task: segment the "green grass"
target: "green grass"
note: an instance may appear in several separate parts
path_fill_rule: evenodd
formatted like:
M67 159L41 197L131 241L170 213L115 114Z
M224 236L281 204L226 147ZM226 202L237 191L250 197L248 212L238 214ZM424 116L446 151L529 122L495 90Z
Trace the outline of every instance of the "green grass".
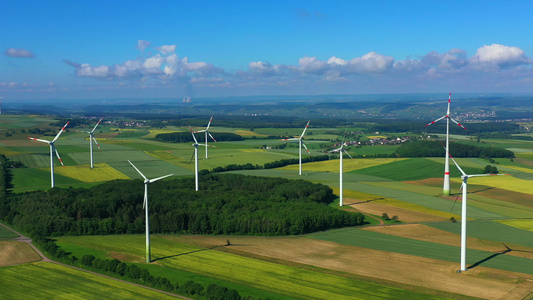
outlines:
M13 178L12 183L14 190L27 188L40 189L50 189L50 169L46 170L30 168L18 168L12 170ZM55 186L65 186L78 184L83 182L67 177L58 174L54 174L55 182Z
M444 167L443 163L439 163L425 158L413 158L411 159L403 160L358 170L351 171L350 173L375 176L397 181L406 181L419 180L429 178L435 178L443 176L444 172ZM465 166L463 169L467 174L477 174L482 173L483 169L473 169ZM460 177L461 173L455 168L450 168L450 176L455 177Z
M20 237L12 231L4 227L5 226L0 225L0 238L13 238Z
M170 237L154 236L152 244L152 256L158 263L167 268L191 272L200 275L244 285L249 287L300 299L429 299L433 297L424 294L328 274L235 255L210 249L204 249L177 242ZM68 242L110 252L118 252L136 256L138 261L142 259L144 248L144 236L103 236L97 237L92 236L88 237L64 237L59 239L63 248Z
M308 237L323 240L343 244L384 251L417 256L454 262L459 262L460 258L460 248L458 247L416 240L374 232L351 228L331 231L309 235ZM467 264L472 265L476 264L481 266L528 274L533 274L532 259L507 255L495 255L495 253L472 249L468 249L467 254ZM445 222L435 224L453 224L459 226L461 225L458 223Z
M176 299L174 297L133 285L99 276L78 270L55 264L46 262L38 262L34 263L4 267L0 268L0 281L2 284L0 291L0 299L106 299L110 298L117 299Z
M469 221L467 224L467 228L468 236L492 241L521 245L529 247L533 247L533 232L513 227L497 222L485 220L478 220L476 221ZM429 226L439 229L458 234L460 234L460 223L455 223L448 222L444 223L428 223ZM531 269L533 273L533 268L531 268Z

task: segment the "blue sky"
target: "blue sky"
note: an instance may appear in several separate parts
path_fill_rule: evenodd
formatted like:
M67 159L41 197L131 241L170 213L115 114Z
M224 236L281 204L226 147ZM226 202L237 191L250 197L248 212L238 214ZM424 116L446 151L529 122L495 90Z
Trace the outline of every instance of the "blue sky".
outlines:
M424 93L481 93L502 92L533 93L533 17L533 1L241 1L23 1L3 1L0 28L0 95L4 95L4 101L26 99L152 98L169 98L225 96L311 94Z

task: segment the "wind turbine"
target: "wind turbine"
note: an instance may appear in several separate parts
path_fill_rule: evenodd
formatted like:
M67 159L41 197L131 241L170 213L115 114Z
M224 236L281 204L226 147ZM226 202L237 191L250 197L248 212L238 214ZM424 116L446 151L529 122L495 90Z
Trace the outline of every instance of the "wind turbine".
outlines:
M205 130L202 130L194 132L194 133L198 133L205 132L205 141L206 149L205 147L206 152L205 159L208 159L208 146L207 148L208 135L215 143L216 141L212 135L208 132L210 125L213 118L213 116L212 115L207 126Z
M340 206L343 206L343 152L347 154L350 158L352 158L346 150L345 148L344 150L344 143L345 145L344 138L340 148L335 149L331 151L329 151L330 153L334 152L338 152L339 153L340 167L339 173L340 187Z
M293 140L297 140L299 144L299 175L303 174L302 173L302 145L304 146L309 155L310 153L310 152L307 148L303 142L303 138L306 131L309 125L310 121L311 120L309 120L304 129L300 137L298 138L281 139L286 141Z
M189 128L191 132L193 139L195 143L193 144L192 144L195 148L194 152L195 164L195 190L198 191L199 189L199 173L198 154L198 146L203 146L207 147L209 146L213 147L215 146L208 145L206 139L206 144L199 144L189 124Z
M3 98L3 96L0 96L0 116L1 114L1 101Z
M55 146L55 142L66 128L70 121L68 121L62 128L55 137L52 141L45 140L41 139L31 138L33 137L28 137L29 139L49 144L50 148L50 155L51 175L51 185L52 189L55 185L54 176L54 164L53 155L54 151L59 160L61 164L61 165L65 166L64 165Z
M149 219L148 196L148 184L156 181L173 175L174 174L171 174L160 177L153 179L149 179L142 174L139 170L132 162L128 160L128 161L135 169L144 179L145 189L143 205L143 209L145 209L145 215L146 243L146 262L149 263L151 262L150 242Z
M468 175L464 172L450 154L448 153L449 156L462 174L461 178L463 181L461 186L462 190L462 202L461 207L462 205L461 222L461 260L460 271L466 271L466 233L467 227L466 229L467 223L467 182L470 177L490 176L499 175L506 175L504 174L482 174Z
M449 147L449 121L451 120L459 126L466 130L465 127L452 118L451 119L450 114L451 92L450 91L449 96L447 111L446 115L445 115L426 125L426 127L435 123L445 118L447 123L446 132L446 143L445 150L446 148L445 159L445 170L444 175L443 192L443 196L450 196L450 183L449 160L449 155L448 151Z
M102 121L103 117L102 117L91 131L87 132L89 135L90 153L90 167L92 168L94 167L93 160L93 140L94 142L100 151L100 147L98 143L93 134L97 127L100 123Z

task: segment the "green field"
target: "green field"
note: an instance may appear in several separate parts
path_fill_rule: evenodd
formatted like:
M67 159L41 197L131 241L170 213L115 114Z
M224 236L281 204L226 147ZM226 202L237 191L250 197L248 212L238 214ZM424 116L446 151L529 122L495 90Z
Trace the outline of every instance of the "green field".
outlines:
M152 256L158 263L167 268L182 270L217 279L242 284L250 287L300 299L430 299L437 298L424 294L333 275L235 255L219 251L200 248L177 242L170 237L154 236L152 243ZM59 245L68 252L72 252L76 255L82 254L80 247L94 248L108 252L117 252L132 255L134 261L142 261L143 251L143 236L89 236L85 237L59 237ZM68 247L73 244L77 245L74 247Z
M455 262L459 262L460 258L460 247L451 246L406 238L357 229L342 229L321 233L313 234L309 237L333 242L384 251L417 256ZM472 265L477 265L504 270L529 274L533 274L533 270L531 266L533 259L506 255L494 255L497 253L472 249L468 249L467 254L467 264ZM460 224L456 223L447 222L434 224L451 224L459 228Z
M0 226L0 238L16 238L20 236L16 234L12 231L8 229L1 225Z
M60 298L69 299L107 299L111 297L115 299L175 299L175 297L115 280L106 278L71 268L47 262L32 263L14 266L9 266L0 268L0 282L2 282L2 287L0 290L0 298L5 299L56 299Z
M526 246L529 247L533 247L533 232L513 227L497 222L485 220L478 220L476 221L469 221L467 224L467 228L468 236L487 240ZM460 234L460 223L454 223L449 222L445 223L428 223L427 225L443 230L458 234ZM531 269L533 273L533 268L531 268Z
M403 160L389 163L389 164L380 165L359 170L355 170L350 172L351 173L368 175L385 178L398 181L404 181L419 180L429 178L443 177L444 171L444 164L436 162L432 160L423 158L413 158L411 159ZM477 174L482 173L483 169L475 169L468 167L462 167L467 174ZM460 177L461 173L454 167L450 167L450 177Z

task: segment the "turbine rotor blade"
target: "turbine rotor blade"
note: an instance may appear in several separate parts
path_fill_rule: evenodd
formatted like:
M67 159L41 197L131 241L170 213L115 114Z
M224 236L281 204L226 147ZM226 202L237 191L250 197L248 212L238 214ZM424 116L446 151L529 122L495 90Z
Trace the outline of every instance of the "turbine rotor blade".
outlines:
M449 98L447 112L447 116L451 115L450 114L450 110L451 96L451 91L449 94Z
M457 121L450 117L448 118L459 126L466 130L466 127L465 127L461 124L457 122Z
M215 142L217 142L213 136L208 132L209 137L211 137L211 139Z
M463 175L463 176L472 177L468 175L460 168L460 167L448 151L445 152L448 152L449 157L450 157L456 166Z
M310 152L304 143L302 141L302 146L304 146L304 147L310 156L312 154Z
M206 132L208 130L212 121L213 117L212 115L207 126L205 130Z
M147 189L145 189L145 191L143 203L143 209L147 208L146 207L147 197ZM147 184L146 182L145 185Z
M27 138L33 140L46 143L50 144L51 142L47 140L32 138L33 137L29 137Z
M150 183L152 183L158 180L171 176L175 175L173 174L170 174L163 176L153 179L150 180Z
M352 160L353 158L354 157L350 157L352 156L344 149L343 148L344 153L346 153Z
M58 152L56 148L54 147L56 146L52 146L56 154L56 155L60 162L63 167L64 165L61 158L60 157Z
M148 180L140 171L132 162L128 160L128 161L141 176L146 180Z
M92 133L93 133L97 127L103 119L103 116L97 123L94 127L92 131L89 132Z
M189 162L189 165L191 163L195 155L195 151L193 151L193 153Z
M195 144L198 144L198 142L194 134L190 125L189 123L189 128L193 138L195 142Z
M99 144L94 136L92 137L94 142L98 148L100 150L101 150Z
M65 129L70 122L69 120L62 128L58 133L54 139L53 138L52 142L55 142L59 137Z
M309 125L310 121L311 120L309 120L304 129L300 137L300 139L302 139Z
M444 116L443 116L439 118L434 121L431 122L424 126L426 126L426 127L435 123L447 117L447 115L446 115Z

